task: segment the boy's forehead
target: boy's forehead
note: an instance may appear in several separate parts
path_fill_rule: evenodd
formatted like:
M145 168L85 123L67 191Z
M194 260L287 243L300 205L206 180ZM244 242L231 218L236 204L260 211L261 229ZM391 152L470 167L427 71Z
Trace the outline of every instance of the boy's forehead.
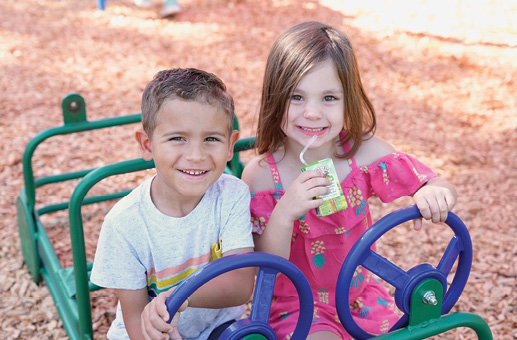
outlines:
M161 123L169 124L173 122L179 126L192 125L201 129L203 125L209 123L214 130L217 126L226 128L230 123L233 124L233 122L229 122L231 116L217 103L210 103L205 100L193 100L169 99L164 102L157 114L156 120L157 126Z

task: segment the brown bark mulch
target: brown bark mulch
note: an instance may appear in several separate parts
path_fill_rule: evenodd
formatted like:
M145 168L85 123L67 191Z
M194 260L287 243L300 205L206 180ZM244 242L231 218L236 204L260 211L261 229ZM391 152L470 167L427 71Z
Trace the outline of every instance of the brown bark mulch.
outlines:
M217 74L225 81L234 96L243 136L251 136L255 127L262 73L269 48L276 37L287 28L303 20L318 20L328 22L347 31L355 45L365 86L378 112L378 135L393 143L397 148L415 155L457 186L460 198L455 212L463 219L470 231L474 248L473 266L469 281L454 311L466 311L478 314L488 322L496 339L509 340L517 338L517 235L517 116L516 112L517 74L517 8L512 1L496 0L470 1L371 1L361 5L334 0L306 1L284 0L182 0L183 12L173 19L158 19L161 2L156 1L152 9L137 9L130 0L108 0L106 11L97 11L94 0L26 1L0 1L0 123L2 140L0 165L0 338L5 339L65 339L66 335L46 285L33 283L22 259L16 222L15 200L23 185L21 158L27 142L41 130L62 124L60 101L67 93L76 92L85 97L89 120L138 112L143 88L158 70L174 67L198 67ZM37 175L82 169L140 156L133 138L134 125L52 139L37 150L34 165ZM409 225L394 229L380 243L381 253L406 269L441 255L450 235L445 227L426 224L425 230L414 233ZM65 212L45 216L44 221L63 265L70 265L70 244L66 227L67 217ZM115 300L111 291L93 293L94 328L98 339L103 339L112 316ZM97 204L84 209L88 256L92 258L100 224L109 206ZM69 196L76 182L38 189L38 202L60 202ZM145 172L101 182L98 191L134 185L151 173ZM376 218L412 201L402 199L394 205L373 204ZM471 331L460 329L436 338L475 339Z

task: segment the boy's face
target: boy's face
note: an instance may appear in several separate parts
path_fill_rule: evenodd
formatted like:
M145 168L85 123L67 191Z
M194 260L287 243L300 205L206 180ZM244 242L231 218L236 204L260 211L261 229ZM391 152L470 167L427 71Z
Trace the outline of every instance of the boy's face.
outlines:
M177 99L165 102L158 113L156 127L150 140L142 130L136 135L142 149L142 157L147 160L154 159L157 173L151 191L153 200L158 209L166 213L177 215L176 207L180 207L180 215L187 214L198 204L206 191L222 174L228 161L233 157L233 148L238 136L238 132L234 131L230 134L228 127L228 116L219 106L195 101L185 101ZM170 207L173 211L163 211L163 206Z

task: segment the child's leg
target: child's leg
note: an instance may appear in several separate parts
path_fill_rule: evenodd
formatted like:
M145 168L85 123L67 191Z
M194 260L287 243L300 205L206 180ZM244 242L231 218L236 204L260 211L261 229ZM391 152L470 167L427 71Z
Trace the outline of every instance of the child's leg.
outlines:
M339 336L332 332L328 331L319 331L309 335L307 338L307 340L341 340L341 338Z

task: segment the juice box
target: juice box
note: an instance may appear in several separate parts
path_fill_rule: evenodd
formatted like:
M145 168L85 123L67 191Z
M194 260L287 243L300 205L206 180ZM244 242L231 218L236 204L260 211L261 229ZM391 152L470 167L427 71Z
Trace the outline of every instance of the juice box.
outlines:
M348 206L340 184L338 178L332 159L329 158L320 160L301 168L301 172L308 170L317 170L325 174L325 176L333 183L328 187L330 190L329 194L320 196L324 201L322 205L316 209L316 214L320 217L329 215L348 208Z

